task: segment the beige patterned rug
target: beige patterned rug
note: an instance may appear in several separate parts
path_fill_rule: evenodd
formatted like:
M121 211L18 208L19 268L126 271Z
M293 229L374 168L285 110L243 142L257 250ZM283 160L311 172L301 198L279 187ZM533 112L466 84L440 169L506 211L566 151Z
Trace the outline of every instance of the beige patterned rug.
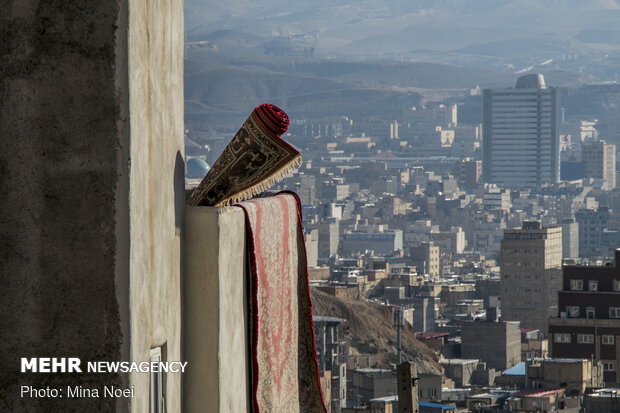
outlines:
M255 109L214 164L202 181L189 198L188 203L194 206L223 206L248 199L267 189L277 181L283 178L292 170L300 166L301 162L301 156L294 148L279 137L288 129L289 119L285 112L272 104L263 104Z

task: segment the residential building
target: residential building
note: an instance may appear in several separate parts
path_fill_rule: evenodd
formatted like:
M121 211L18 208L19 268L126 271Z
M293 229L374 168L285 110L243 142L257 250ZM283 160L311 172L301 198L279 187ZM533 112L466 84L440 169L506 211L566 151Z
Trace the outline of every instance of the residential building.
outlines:
M563 287L559 294L560 317L549 318L550 350L553 357L585 358L602 364L605 383L620 383L620 309L620 248L615 253L615 261L599 265L566 265L563 269Z
M331 370L325 370L320 373L319 379L320 383L321 391L327 412L328 413L333 413L332 406L332 389Z
M603 254L603 232L608 226L610 222L611 216L609 208L605 206L601 206L596 210L584 209L580 210L575 213L575 218L579 226L579 256L586 258L601 257Z
M419 296L413 298L414 312L414 327L416 332L435 332L435 299L432 297L427 297Z
M373 251L377 254L382 255L387 255L399 250L403 250L403 232L399 229L387 230L383 232L373 232L369 233L355 232L346 232L343 237L342 242L342 252L346 257L367 251Z
M453 104L448 106L441 104L433 108L419 107L413 107L407 111L406 116L407 121L417 124L428 125L456 126L458 118L458 106Z
M589 394L583 395L583 406L586 412L597 412L616 413L620 413L620 389L614 388L606 388L604 389L599 389Z
M510 190L506 189L498 188L494 186L487 186L483 195L483 205L485 210L493 211L497 210L506 212L510 212L512 206Z
M463 231L462 227L451 227L450 231L430 233L430 237L434 244L438 246L442 251L449 252L452 254L462 254L464 250L466 241L465 240L465 234Z
M455 402L457 403L464 402L467 396L471 395L471 388L445 388L445 386L442 390L442 402Z
M316 177L312 175L304 175L306 174L300 176L300 183L297 192L301 202L304 205L311 205L315 203L317 199L316 188L317 183L316 181Z
M318 265L319 232L317 228L310 231L306 231L305 235L306 247L307 260L307 264L309 268L317 267Z
M419 401L426 402L439 401L443 400L442 397L442 376L435 374L418 374L419 379L417 383L418 391L418 397Z
M417 247L410 248L409 252L411 263L418 268L418 271L435 278L439 276L440 269L439 262L439 247L432 242L423 242Z
M518 322L510 322L502 321L498 322L488 321L462 321L462 337L461 352L463 358L472 359L478 359L486 364L491 368L499 370L506 370L521 361L521 334Z
M596 127L597 121L583 120L573 122L562 122L560 128L560 133L566 136L570 136L570 141L579 143L593 140L593 139L597 138L598 134Z
M369 413L398 413L398 396L387 396L371 399L369 402Z
M491 391L484 393L468 395L465 400L465 407L471 411L498 411L499 408L511 394L516 393L512 391L492 390Z
M428 347L432 349L438 353L441 353L444 346L448 341L449 333L432 332L416 332L415 336L417 340L422 342Z
M343 330L343 325L344 319L334 317L318 316L313 316L315 335L315 339L319 369L319 375L324 376L324 371L328 371L331 378L331 413L339 413L346 402L346 384L347 380L346 369L346 341Z
M549 356L548 347L548 340L544 338L541 338L539 330L521 329L521 360L526 361L538 358L546 358Z
M521 321L521 328L538 329L545 338L547 332L547 318L557 315L557 291L561 289L562 241L562 227L542 228L540 222L531 222L525 221L520 229L504 229L504 238L501 242L501 302L502 320L511 321Z
M518 78L514 89L488 89L484 91L483 100L484 111L483 116L483 178L485 183L492 183L509 187L532 187L547 183L555 183L559 181L559 142L560 94L559 89L547 87L541 74L530 74Z
M478 279L476 280L475 285L474 298L478 299L482 299L484 303L484 308L487 309L487 320L489 320L488 313L488 309L491 307L496 307L499 300L500 295L501 291L501 280L497 277L492 277L494 278Z
M604 180L606 190L611 190L615 188L616 184L616 145L602 141L593 141L588 143L584 143L581 148L582 154L582 169L584 178L591 178Z
M456 175L459 181L459 185L467 189L475 189L480 181L482 173L482 162L478 160L473 160L468 158L460 161L456 167Z
M453 380L456 387L463 387L471 384L471 380L479 362L479 359L442 359L439 363L444 369L445 376Z
M526 387L532 389L557 389L561 388L566 390L567 394L574 395L579 395L584 393L587 387L594 388L602 386L602 368L589 359L571 358L549 358L547 359L537 359L530 363L526 363Z
M580 409L579 397L565 397L565 389L542 390L534 389L524 389L510 396L507 400L507 411L525 413L547 412L551 411L561 413L578 413Z
M339 220L333 218L324 223L306 225L306 229L310 231L316 229L318 230L318 258L324 260L329 258L338 252L339 240Z
M574 259L579 257L579 224L572 218L567 218L562 221L562 259Z
M507 388L524 389L526 386L526 362L521 361L514 366L509 369L503 371L495 380L495 384L503 388Z
M352 380L352 389L355 395L354 400L359 404L367 404L372 399L389 396L395 396L397 389L397 378L396 373L391 370L366 368L367 369L356 369L351 372Z

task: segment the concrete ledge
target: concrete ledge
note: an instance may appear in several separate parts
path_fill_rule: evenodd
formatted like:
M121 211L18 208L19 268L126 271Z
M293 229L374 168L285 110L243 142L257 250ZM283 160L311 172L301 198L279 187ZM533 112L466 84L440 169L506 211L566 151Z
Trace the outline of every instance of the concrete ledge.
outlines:
M249 315L246 284L245 218L242 210L234 207L216 208L187 206L185 215L183 295L183 359L189 362L186 372L183 377L183 412L249 412L249 381L250 375L248 355L249 337L247 329Z

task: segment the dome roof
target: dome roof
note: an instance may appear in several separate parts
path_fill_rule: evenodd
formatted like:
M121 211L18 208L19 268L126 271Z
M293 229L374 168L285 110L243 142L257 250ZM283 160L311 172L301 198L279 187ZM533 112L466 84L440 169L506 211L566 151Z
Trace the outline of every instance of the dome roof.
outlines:
M542 74L528 74L518 78L516 84L516 89L542 89L546 88L544 77Z
M186 173L186 177L190 179L201 179L206 175L210 168L210 166L203 160L200 158L194 157L187 160L186 167L187 172Z

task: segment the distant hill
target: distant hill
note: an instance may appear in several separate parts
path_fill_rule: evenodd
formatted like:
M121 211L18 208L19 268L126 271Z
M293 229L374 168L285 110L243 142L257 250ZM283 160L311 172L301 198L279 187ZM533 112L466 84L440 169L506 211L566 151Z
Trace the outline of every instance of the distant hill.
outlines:
M356 114L362 116L393 117L393 113L400 113L405 108L419 104L421 96L413 91L395 91L366 87L362 85L304 75L300 75L248 68L235 67L213 63L187 62L185 80L186 118L203 115L209 117L211 122L243 121L255 106L267 102L281 106L294 119ZM226 118L220 117L221 113L228 114Z
M281 106L294 119L319 118L332 116L375 117L386 119L400 118L404 110L434 96L446 95L445 89L450 96L462 95L470 88L512 87L518 75L514 74L428 63L380 61L357 61L338 59L314 59L225 53L197 48L186 50L185 73L185 111L189 126L193 128L196 120L208 125L211 130L235 131L254 107L266 101ZM593 79L582 73L554 70L541 70L550 86L577 86ZM209 37L209 43L217 44L218 40L229 38L230 32L220 32Z
M316 42L317 56L357 59L386 58L445 63L455 65L514 72L523 68L523 51L535 62L553 60L556 69L575 69L581 67L595 75L615 76L617 65L611 72L606 68L603 73L598 73L596 64L589 65L602 56L620 52L620 44L616 42L620 12L620 2L616 0L328 0L305 1L299 0L234 0L223 2L212 0L185 0L185 21L188 41L208 40L210 33L221 30L229 30L238 33L241 41L229 43L234 51L247 42L247 51L255 51L258 40L268 39L275 34L308 36ZM568 54L581 61L562 60Z
M342 300L313 288L311 292L313 303L313 315L338 317L345 319L344 330L352 352L361 355L371 355L373 363L371 367L382 368L388 368L392 364L397 363L396 329L392 325L390 308L368 301L356 300ZM402 340L403 352L403 361L410 361L416 364L418 371L422 373L442 374L443 370L438 363L438 356L426 346L415 339L415 333L409 327L403 330Z

